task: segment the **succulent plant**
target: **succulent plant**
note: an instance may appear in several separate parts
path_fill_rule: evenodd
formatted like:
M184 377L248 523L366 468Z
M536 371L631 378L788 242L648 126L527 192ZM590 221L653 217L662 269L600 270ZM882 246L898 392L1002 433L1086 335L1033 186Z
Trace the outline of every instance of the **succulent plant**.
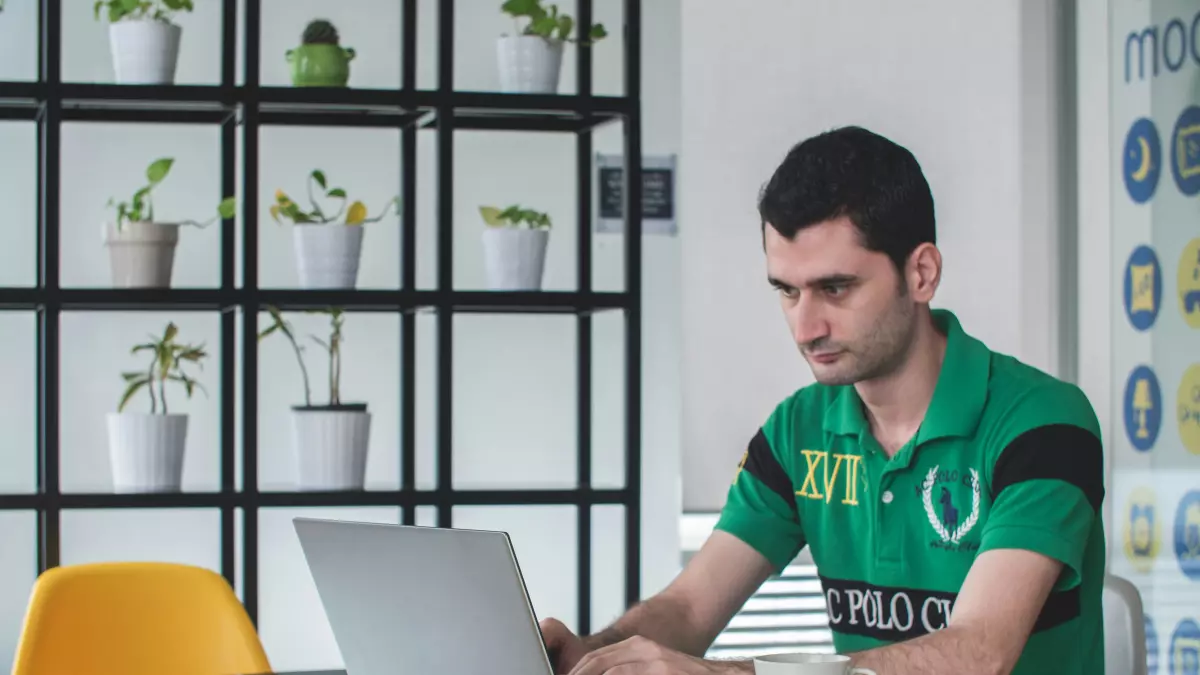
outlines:
M337 29L331 22L321 19L317 19L310 22L306 27L302 36L302 44L330 44L335 45L339 44L339 35Z

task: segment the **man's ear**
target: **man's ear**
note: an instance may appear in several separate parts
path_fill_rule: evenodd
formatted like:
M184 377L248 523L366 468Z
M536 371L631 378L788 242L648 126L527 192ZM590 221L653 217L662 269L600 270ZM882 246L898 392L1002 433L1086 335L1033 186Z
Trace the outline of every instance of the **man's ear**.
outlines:
M934 244L928 243L922 243L910 254L906 267L906 279L908 283L909 293L915 301L922 303L928 303L933 299L940 281L942 266L942 260L940 252Z

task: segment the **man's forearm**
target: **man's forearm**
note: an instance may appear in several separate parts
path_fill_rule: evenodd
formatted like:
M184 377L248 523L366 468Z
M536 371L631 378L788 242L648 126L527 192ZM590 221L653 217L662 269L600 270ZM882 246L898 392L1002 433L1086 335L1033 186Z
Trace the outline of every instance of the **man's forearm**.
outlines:
M697 621L692 617L687 604L666 594L659 594L633 607L607 628L583 640L589 651L620 642L636 635L647 638L663 646L688 655L702 657L716 637L711 628L697 625Z
M711 643L713 637L699 634L690 617L686 605L666 595L660 594L634 606L611 625L598 633L583 639L589 651L620 642L636 635L640 635L677 651L695 656L702 656Z
M852 665L873 670L879 675L955 675L966 672L988 675L1001 675L1009 672L1014 665L1001 658L976 631L953 625L937 632L904 642L852 654Z

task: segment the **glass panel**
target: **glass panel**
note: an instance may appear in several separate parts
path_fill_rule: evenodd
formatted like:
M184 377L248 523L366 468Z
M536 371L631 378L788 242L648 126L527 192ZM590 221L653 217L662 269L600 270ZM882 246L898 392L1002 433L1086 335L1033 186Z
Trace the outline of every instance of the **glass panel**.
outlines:
M596 313L592 317L592 482L595 488L619 488L625 485L625 392L626 364L624 344L625 323L624 314L615 311ZM654 382L647 378L646 384Z
M220 514L219 509L138 509L98 510L64 510L61 515L61 564L66 565L96 562L127 561L173 562L203 567L221 573Z
M7 2L0 23L0 44L5 45L5 59L0 62L0 81L36 81L38 77L38 35L38 2Z
M0 148L5 149L0 155L0 173L5 177L0 183L0 197L11 211L6 216L7 223L0 234L0 287L32 286L36 284L38 223L37 216L37 128L33 122L0 122ZM9 21L6 10L0 24L0 44L6 44L6 57L8 48L2 27ZM0 74L8 63L8 58L0 60Z
M417 0L418 37L416 50L417 58L417 88L426 90L439 88L437 59L438 51L438 16L439 0ZM463 7L465 3L457 3L457 7Z
M108 253L104 243L104 224L115 221L116 209L106 206L109 200L131 202L133 194L147 184L146 172L149 165L160 158L175 158L166 179L151 192L155 221L176 223L190 220L211 224L204 228L187 225L179 227L179 239L174 255L172 286L178 288L213 287L220 283L220 233L215 221L220 195L220 127L212 125L153 124L106 124L90 122L62 125L61 282L64 287L113 287Z
M577 581L577 518L574 506L458 506L453 509L453 526L457 528L508 531L536 616L540 618L555 617L574 630L578 624Z
M272 666L277 672L344 668L342 659L309 571L292 522L295 517L329 518L366 522L399 523L399 509L394 507L368 508L262 508L259 517L259 635Z
M416 220L416 287L422 289L436 288L438 284L439 264L438 246L439 218L438 201L439 203L437 150L438 136L436 130L421 129L417 135L417 178L416 183L417 199L415 204ZM454 188L456 192L462 187L456 184Z
M0 512L0 537L6 544L0 548L0 620L0 668L11 673L12 661L20 635L32 587L37 575L36 554L36 513L32 511Z
M259 286L264 288L299 287L299 262L293 240L297 228L285 217L277 224L269 213L277 190L281 190L308 214L316 211L309 193L310 187L323 214L335 222L344 223L350 203L363 201L368 220L382 216L382 220L363 225L357 288L398 288L400 282L401 256L400 218L394 205L388 205L401 194L399 134L392 130L368 128L326 128L274 126L260 130ZM310 178L314 170L323 171L329 191L340 188L346 192L347 200L324 197Z
M1109 84L1110 210L1112 297L1110 378L1113 383L1109 414L1116 428L1107 451L1112 456L1112 566L1140 588L1146 617L1148 650L1152 661L1173 672L1195 671L1200 659L1200 628L1195 611L1200 602L1200 517L1200 355L1200 238L1195 226L1196 197L1200 190L1200 154L1197 141L1200 116L1194 83L1196 66L1188 48L1195 39L1194 10L1163 1L1109 0Z
M206 390L197 390L189 400L182 384L168 382L166 397L168 412L188 414L182 476L183 491L212 491L218 489L220 477L220 365L219 314L201 312L63 312L60 323L61 345L60 399L61 489L65 492L112 492L113 478L108 431L108 416L116 411L125 386L121 373L146 370L152 361L143 353L132 355L131 348L161 335L172 321L178 328L177 342L204 346L208 356L201 368L188 364L182 368ZM133 397L124 411L134 413L151 412L150 393L144 388ZM161 413L160 391L155 388L156 410Z
M338 43L345 51L353 50L353 54L341 53L335 63L349 57L347 86L355 88L399 88L401 81L402 47L400 39L402 33L402 3L349 0L331 3L326 0L264 0L262 4L261 66L260 79L264 86L293 86L292 67L286 53L303 45L303 36L310 21L321 19L330 22L337 34ZM313 33L321 40L325 31Z
M62 0L62 79L67 82L115 83L115 74L110 46L110 24L107 15L102 10L99 21L94 17L94 0ZM194 11L173 14L173 21L182 28L174 83L212 85L220 82L222 14L220 2L196 2ZM26 1L5 3L9 5L37 4Z
M592 585L591 589L592 607L591 620L593 633L597 632L619 618L624 611L626 570L625 557L625 507L618 505L598 505L592 507L591 558Z
M457 315L454 320L453 389L454 430L453 475L455 489L486 488L570 488L576 484L577 459L576 370L576 319L571 316Z
M593 192L593 230L592 253L593 259L592 280L593 290L600 292L617 292L625 290L625 231L624 208L621 199L623 193L624 141L624 123L617 119L600 125L593 130L593 155L589 179ZM643 284L654 271L651 266L643 266ZM653 238L643 237L643 248L649 247Z
M625 53L623 0L593 0L593 23L604 24L607 36L593 45L593 94L603 96L623 96L625 92L624 71ZM643 65L677 61L681 46L679 42L680 9L678 3L662 3L646 2L641 5L643 27L642 36L654 35L655 39L641 41ZM675 80L656 83L646 81L665 69L642 67L642 95L647 99L656 89L665 88L678 96L678 74ZM648 112L643 105L643 112Z
M399 489L399 442L400 342L398 313L343 313L339 387L341 403L366 403L370 414L366 469L366 488L378 490ZM303 380L294 350L282 333L276 332L260 345L258 393L259 490L294 490L299 483L298 457L293 428L295 414L291 407L305 404ZM287 312L283 317L291 326L303 353L313 405L327 405L330 401L330 360L328 354L313 336L328 344L331 336L331 317L327 315ZM263 312L259 318L259 333L272 324L270 316Z
M524 132L479 132L464 131L454 134L454 288L472 290L492 288L486 269L484 239L485 226L479 210L482 205L502 209L515 205L547 215L552 223L546 245L544 268L541 280L543 290L577 290L577 210L576 149L573 135Z
M36 375L37 371L36 316L33 312L0 312L0 373L4 374L0 387L0 428L4 429L5 442L0 447L0 493L31 493L37 490L36 476L38 451L37 442L37 418Z
M431 313L423 313L416 316L416 400L415 404L416 474L415 481L417 489L426 490L437 488L437 466L436 459L437 437L437 316Z
M436 507L426 506L420 506L416 508L416 525L429 527L436 526L437 522L437 511Z

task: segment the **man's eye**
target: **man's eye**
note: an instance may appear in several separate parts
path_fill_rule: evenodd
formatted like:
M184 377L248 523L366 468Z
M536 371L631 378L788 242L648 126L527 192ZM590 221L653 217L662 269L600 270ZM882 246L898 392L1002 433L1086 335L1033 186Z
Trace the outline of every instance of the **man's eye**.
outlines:
M798 296L798 289L781 287L777 290L785 297L790 298L794 298Z
M842 285L831 285L823 286L823 293L836 297L843 294L846 290L846 286Z

